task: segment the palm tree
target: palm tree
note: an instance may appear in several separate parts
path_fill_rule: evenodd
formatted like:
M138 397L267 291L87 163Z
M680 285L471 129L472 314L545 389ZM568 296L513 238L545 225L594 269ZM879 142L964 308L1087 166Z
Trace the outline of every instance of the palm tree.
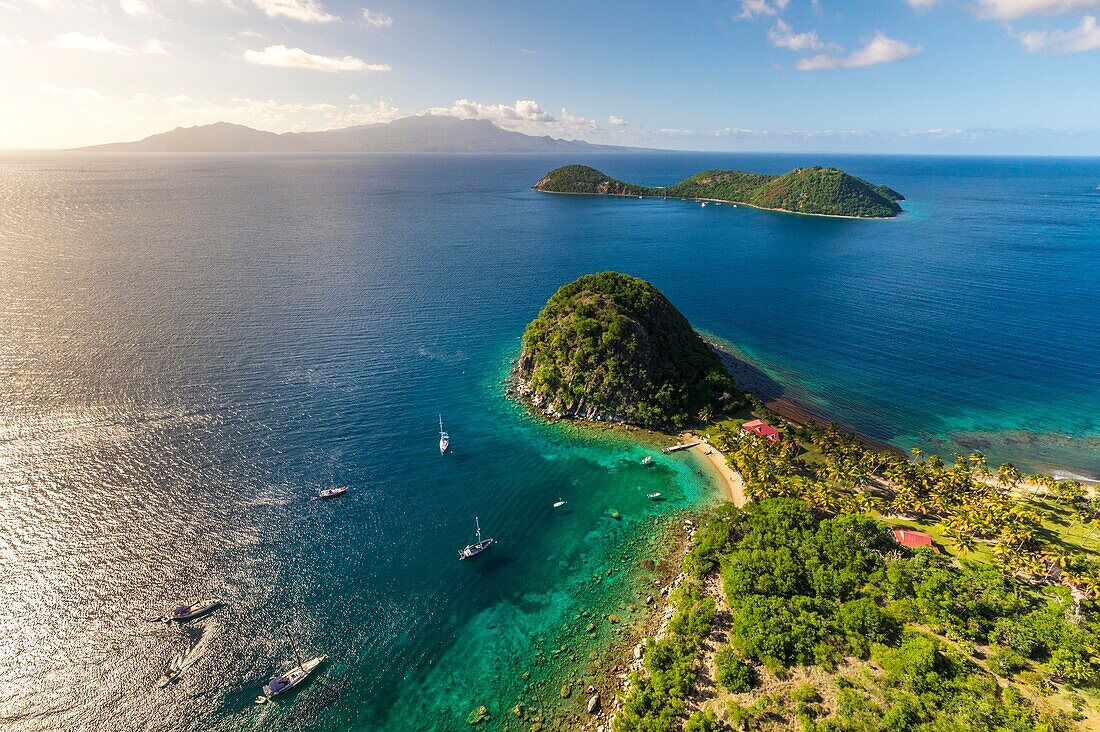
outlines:
M1023 477L1019 470L1012 463L1002 463L997 470L997 480L1000 485L1006 488L1015 488Z
M916 445L911 448L910 452L914 459L919 460L923 455L923 451L922 446Z
M979 477L986 478L990 477L991 473L988 467L986 455L979 451L974 451L969 456L969 461L972 466L974 471Z

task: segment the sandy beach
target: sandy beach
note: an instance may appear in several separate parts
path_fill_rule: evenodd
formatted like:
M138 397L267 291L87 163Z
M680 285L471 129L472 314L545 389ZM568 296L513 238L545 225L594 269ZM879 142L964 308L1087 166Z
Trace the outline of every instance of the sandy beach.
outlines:
M701 443L689 449L710 463L713 469L722 479L727 500L739 507L744 506L747 501L744 489L744 482L742 476L735 470L729 466L723 453L705 441L704 437L690 433L684 433L682 440L688 442L699 440Z

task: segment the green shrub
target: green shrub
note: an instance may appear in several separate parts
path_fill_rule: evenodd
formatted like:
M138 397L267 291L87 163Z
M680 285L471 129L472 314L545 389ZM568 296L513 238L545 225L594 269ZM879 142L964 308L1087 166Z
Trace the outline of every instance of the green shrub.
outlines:
M989 655L987 662L988 666L993 673L1003 677L1008 677L1026 667L1026 659L1019 653L1010 647L1005 647L995 646Z
M743 661L733 649L727 646L718 651L715 657L716 673L716 679L721 686L731 693L742 693L748 691L756 685L756 675L754 669Z
M702 711L696 712L690 716L683 728L685 732L718 732L725 729L718 719L714 711L709 709Z

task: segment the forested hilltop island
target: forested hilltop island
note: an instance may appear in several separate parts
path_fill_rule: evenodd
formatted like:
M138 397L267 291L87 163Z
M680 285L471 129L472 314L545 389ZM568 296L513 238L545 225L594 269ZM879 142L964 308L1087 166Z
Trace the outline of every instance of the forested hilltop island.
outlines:
M650 283L624 274L606 272L584 276L560 288L526 329L518 362L513 375L518 392L537 408L551 415L656 427L678 427L721 410L735 399L733 382L716 355L666 297Z
M758 208L795 213L862 218L890 218L898 215L902 210L898 203L905 198L887 186L873 184L836 168L814 167L797 168L781 175L771 175L729 170L707 170L673 185L665 187L640 186L615 179L592 167L572 163L552 170L534 185L535 190L551 193L702 199L750 205Z

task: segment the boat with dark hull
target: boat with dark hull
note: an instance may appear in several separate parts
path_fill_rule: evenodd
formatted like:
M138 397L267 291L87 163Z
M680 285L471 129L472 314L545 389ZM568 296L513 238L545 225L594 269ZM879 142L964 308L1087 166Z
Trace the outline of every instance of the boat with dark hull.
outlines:
M458 552L458 556L459 560L465 560L476 556L487 550L491 546L495 543L495 539L491 538L486 539L482 539L478 517L475 517L476 535L476 542L467 546Z

